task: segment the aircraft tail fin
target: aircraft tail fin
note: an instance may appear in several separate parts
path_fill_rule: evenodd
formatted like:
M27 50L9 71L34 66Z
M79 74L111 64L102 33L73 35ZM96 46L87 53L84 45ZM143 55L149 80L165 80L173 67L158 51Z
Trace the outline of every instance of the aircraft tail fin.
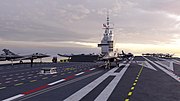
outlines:
M8 49L3 49L2 51L7 55L18 55L12 52Z
M124 51L122 49L122 54L125 55Z

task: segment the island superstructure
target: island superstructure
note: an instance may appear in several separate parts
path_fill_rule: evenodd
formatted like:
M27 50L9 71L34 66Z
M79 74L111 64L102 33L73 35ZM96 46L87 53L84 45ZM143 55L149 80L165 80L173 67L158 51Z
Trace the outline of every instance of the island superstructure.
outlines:
M113 29L110 25L109 14L107 14L107 18L106 22L107 20L106 24L103 24L103 29L105 29L103 36L103 37L100 44L98 44L98 47L101 47L101 54L104 55L108 54L112 52L113 52L113 41L114 43L113 38L114 36L111 29Z

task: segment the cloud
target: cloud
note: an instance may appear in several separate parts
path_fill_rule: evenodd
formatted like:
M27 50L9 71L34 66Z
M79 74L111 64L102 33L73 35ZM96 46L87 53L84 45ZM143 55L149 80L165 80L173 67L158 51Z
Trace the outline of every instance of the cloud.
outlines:
M65 43L70 47L74 45L74 44L85 47L89 47L90 46L94 48L95 44L92 43L99 43L103 35L102 24L106 22L106 18L107 10L109 11L111 24L115 24L113 31L115 35L115 40L117 43L128 44L140 44L144 45L153 44L158 46L161 48L161 44L170 44L180 42L178 41L180 29L180 13L179 9L180 5L180 1L174 0L164 0L160 1L154 0L95 0L97 1L89 0L55 0L51 1L47 0L31 0L27 1L17 0L5 0L0 2L0 41L6 41L7 45L13 45L13 42L20 45L21 44L27 46L23 44L31 45L36 47L45 45L45 42L47 42L47 47L63 47L60 42L74 42L72 43ZM5 44L1 44L1 46L5 46ZM144 47L148 49L150 48Z

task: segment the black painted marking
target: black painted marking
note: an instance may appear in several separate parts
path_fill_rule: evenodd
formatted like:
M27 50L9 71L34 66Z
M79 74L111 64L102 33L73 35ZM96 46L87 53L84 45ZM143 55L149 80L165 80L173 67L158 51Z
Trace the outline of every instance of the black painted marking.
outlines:
M108 77L96 87L90 92L79 101L94 101L97 97L106 87L115 77L116 76L110 76Z

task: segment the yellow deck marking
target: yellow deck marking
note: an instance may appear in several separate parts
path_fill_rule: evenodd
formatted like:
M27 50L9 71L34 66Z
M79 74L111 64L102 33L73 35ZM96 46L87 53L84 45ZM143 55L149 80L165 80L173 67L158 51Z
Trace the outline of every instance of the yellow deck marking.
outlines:
M131 90L134 90L134 87L131 87Z
M129 101L129 99L125 99L125 101Z
M129 91L128 96L131 96L132 94L132 92L130 92Z
M32 80L29 82L36 82L38 80Z
M125 99L125 101L129 101L129 99Z
M17 84L14 85L17 86L24 84L25 83L19 83Z
M144 66L144 63L138 73L138 75L137 75L132 87L131 88L131 92L128 93L128 98L124 100L126 101L129 101L129 97L134 93L132 91L136 88L134 86L136 85L141 74Z

